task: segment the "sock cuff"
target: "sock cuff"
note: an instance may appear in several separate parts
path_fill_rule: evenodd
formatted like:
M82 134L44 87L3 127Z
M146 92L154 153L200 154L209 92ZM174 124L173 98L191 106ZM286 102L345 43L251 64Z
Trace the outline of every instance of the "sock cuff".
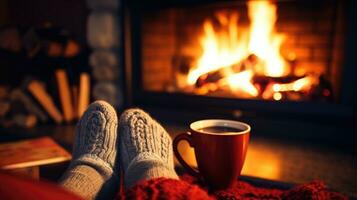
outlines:
M142 181L149 180L155 178L163 177L167 178L178 179L178 177L174 169L167 164L162 161L159 157L151 155L151 158L145 157L149 155L142 155L134 158L132 162L129 165L126 172L125 173L124 181L126 189L127 188L129 188L136 184L137 182Z
M82 165L86 165L91 167L98 171L98 173L102 176L104 180L107 180L113 176L119 176L113 171L113 167L108 163L102 160L102 159L95 155L87 154L88 155L83 155L76 159L71 161L71 168L75 168L75 166Z
M144 163L148 166L161 166L167 169L168 170L174 170L170 168L170 165L163 161L161 157L154 153L148 152L144 152L137 155L137 156L132 159L128 166L125 170L126 174L131 169L137 167L135 166L141 165Z
M59 181L61 185L65 185L61 183L65 183L64 180L67 180L65 179L69 178L71 179L70 183L75 183L76 185L80 185L85 181L83 180L88 180L90 181L86 183L91 183L87 186L90 187L92 187L99 182L104 182L104 180L102 176L100 175L98 171L90 166L84 165L77 165L70 169L61 177L60 181ZM77 181L72 181L75 180Z

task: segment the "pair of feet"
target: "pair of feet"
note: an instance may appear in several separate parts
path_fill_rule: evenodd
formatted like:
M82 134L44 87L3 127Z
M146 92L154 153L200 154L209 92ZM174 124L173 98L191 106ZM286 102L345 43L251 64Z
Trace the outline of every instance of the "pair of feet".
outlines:
M114 179L119 180L120 176L120 171L124 171L124 184L127 188L142 180L159 177L178 178L174 170L172 147L172 142L170 137L163 127L142 110L138 109L130 109L125 111L121 116L119 122L115 109L110 105L103 101L96 101L90 105L78 123L75 135L75 140L73 148L73 159L70 165L71 168L80 165L86 165L90 166L103 175L105 180Z

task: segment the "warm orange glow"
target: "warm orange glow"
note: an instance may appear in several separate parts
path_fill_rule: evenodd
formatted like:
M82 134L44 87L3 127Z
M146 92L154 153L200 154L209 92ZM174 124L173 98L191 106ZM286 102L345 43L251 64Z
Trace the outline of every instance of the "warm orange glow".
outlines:
M249 146L247 153L245 162L242 170L242 174L245 175L263 178L270 179L277 179L281 177L282 168L282 163L284 159L284 158L272 150L259 145L256 145L256 143L250 143Z
M281 100L283 96L282 93L287 92L308 92L314 85L318 84L318 77L317 77L313 75L310 75L296 80L289 83L276 83L268 85L265 90L262 96L265 99L271 99L271 98L277 101Z
M248 32L240 29L238 22L239 17L237 12L230 13L224 12L218 12L216 16L222 28L218 31L215 31L212 20L206 20L203 25L203 34L200 39L200 43L203 50L201 57L197 61L197 67L190 70L187 81L189 85L193 85L200 76L211 71L230 66L240 62L243 59L252 54L256 54L261 61L261 67L254 69L249 69L254 71L243 73L248 75L252 79L251 73L263 74L267 76L284 76L288 72L285 61L280 54L280 46L284 39L284 35L275 33L274 26L277 18L276 11L277 9L275 5L267 1L252 1L248 3L248 11L251 24ZM235 89L245 87L249 87L242 90L247 92L253 96L257 96L257 88L253 89L254 85L251 84L246 75L230 75L235 72L227 72L230 77L228 81L231 88ZM243 76L245 80L237 80Z
M282 99L282 94L279 92L275 93L273 95L274 100L278 101Z
M200 43L203 50L203 53L197 62L197 67L191 70L188 76L188 84L193 85L200 75L204 74L211 71L218 69L222 67L229 66L239 62L243 57L247 55L247 42L246 38L242 40L239 40L238 31L238 13L234 13L230 15L222 13L218 13L217 15L222 23L223 29L225 29L221 32L216 32L211 21L212 20L206 20L203 25L204 35L200 39Z
M284 84L274 84L273 87L273 91L276 92L296 91L306 90L310 89L311 86L317 82L316 78L312 76L306 76L308 77L301 78L293 82Z
M239 91L239 90L248 94L254 97L258 96L258 91L255 87L251 82L251 80L253 76L253 72L251 70L247 70L242 72L230 75L226 78L221 81L227 81L228 84L232 91Z
M273 4L268 1L249 1L248 4L248 9L249 17L251 20L249 50L249 52L254 54L264 61L264 69L263 73L267 76L275 77L279 77L287 74L286 64L283 57L280 54L280 47L285 38L283 34L279 34L275 33L274 26L277 19L277 7Z

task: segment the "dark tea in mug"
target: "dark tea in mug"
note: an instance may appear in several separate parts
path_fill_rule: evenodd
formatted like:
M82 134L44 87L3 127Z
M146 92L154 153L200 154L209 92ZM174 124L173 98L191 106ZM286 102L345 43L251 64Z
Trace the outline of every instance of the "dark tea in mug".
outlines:
M206 127L199 129L199 131L211 133L231 133L244 131L242 129L234 128L235 127L221 126L209 126L211 127Z

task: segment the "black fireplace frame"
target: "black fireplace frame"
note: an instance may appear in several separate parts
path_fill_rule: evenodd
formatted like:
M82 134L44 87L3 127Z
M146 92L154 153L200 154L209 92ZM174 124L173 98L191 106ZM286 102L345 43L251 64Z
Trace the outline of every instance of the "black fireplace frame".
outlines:
M317 117L320 119L327 118L347 118L351 119L356 117L357 94L357 82L353 84L357 76L357 64L354 52L357 45L357 28L357 2L345 0L347 27L345 39L346 43L345 48L344 60L339 101L336 103L312 102L270 101L261 100L233 99L192 95L176 93L156 92L152 92L144 91L142 86L140 36L140 14L143 10L150 9L161 9L170 7L191 6L213 3L220 0L157 0L149 1L129 0L123 2L123 8L124 16L123 21L125 56L124 54L125 70L125 93L128 106L148 106L164 108L185 109L207 111L208 109L233 110L239 110L261 113L271 113L278 114L282 116L291 115Z

